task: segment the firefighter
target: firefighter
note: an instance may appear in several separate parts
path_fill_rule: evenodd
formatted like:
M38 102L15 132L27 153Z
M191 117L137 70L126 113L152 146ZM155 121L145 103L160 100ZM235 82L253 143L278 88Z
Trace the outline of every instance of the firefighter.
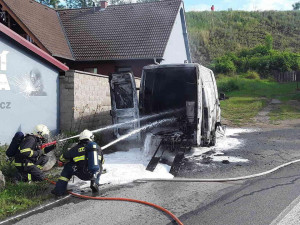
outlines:
M64 167L62 172L55 187L51 192L53 194L57 196L61 196L66 194L67 186L69 181L74 174L80 179L86 181L91 180L90 187L94 193L99 191L99 183L101 172L102 172L103 156L101 149L94 141L93 143L94 136L92 132L88 130L84 130L79 137L79 143L77 144L65 153L60 156L59 161L63 163ZM91 144L95 149L95 154L98 160L93 160L92 157L88 157L88 149ZM97 171L91 171L89 166L90 162L95 162L98 166Z
M56 147L56 145L49 146L41 150L40 147L43 143L45 143L50 133L48 127L42 124L38 124L35 128L32 134L27 134L21 142L15 156L15 166L18 172L16 179L19 181L23 181L27 182L34 181L40 181L44 180L45 176L44 172L42 171L43 167L48 161L48 157L45 155Z

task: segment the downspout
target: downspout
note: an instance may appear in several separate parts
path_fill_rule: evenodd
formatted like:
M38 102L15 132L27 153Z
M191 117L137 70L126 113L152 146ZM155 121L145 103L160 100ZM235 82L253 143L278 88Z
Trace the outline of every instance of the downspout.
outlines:
M190 50L188 35L187 30L186 22L184 12L184 5L180 10L180 15L182 28L184 40L186 51L187 59L188 63L191 63L192 62Z

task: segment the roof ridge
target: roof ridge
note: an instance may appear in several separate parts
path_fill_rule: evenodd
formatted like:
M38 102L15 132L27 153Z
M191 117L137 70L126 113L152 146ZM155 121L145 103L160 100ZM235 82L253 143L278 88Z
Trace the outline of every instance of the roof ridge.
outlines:
M146 4L151 4L152 2L152 4L160 2L182 2L182 0L155 0L157 1L142 2L125 3L121 4L113 5L108 5L111 6L116 6L131 5Z
M65 28L62 23L59 13L56 11L56 14L58 18L59 22L61 28L65 38L71 54L73 59L75 60L74 52L73 51L72 46L71 46L68 38L66 32Z
M155 0L157 1L145 2L140 2L128 3L113 5L109 5L106 7L117 7L127 5L131 5L152 4L160 2L183 2L183 0ZM61 11L78 10L83 10L92 9L95 7L93 6L90 7L76 8L55 9L53 10L58 11L62 12ZM97 7L101 7L99 6L94 6Z

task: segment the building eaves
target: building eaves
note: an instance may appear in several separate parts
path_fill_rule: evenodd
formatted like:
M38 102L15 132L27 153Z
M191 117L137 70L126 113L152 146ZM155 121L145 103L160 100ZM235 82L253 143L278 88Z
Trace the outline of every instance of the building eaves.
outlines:
M47 53L25 39L18 34L13 31L4 25L0 23L0 32L4 33L6 35L23 46L28 49L32 52L44 59L53 65L61 70L66 71L70 70L69 69L69 67L68 67Z
M21 26L28 35L30 35L37 44L37 45L50 54L54 56L58 55L63 58L69 59L73 59L71 51L69 47L62 27L59 21L59 17L56 11L49 7L43 5L33 0L0 0L0 4L4 5L9 14L12 14L17 23Z

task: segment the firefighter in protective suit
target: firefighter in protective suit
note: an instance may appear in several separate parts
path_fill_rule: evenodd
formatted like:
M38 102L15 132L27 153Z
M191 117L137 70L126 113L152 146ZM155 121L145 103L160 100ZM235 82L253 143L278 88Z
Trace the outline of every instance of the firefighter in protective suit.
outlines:
M45 143L50 133L48 127L42 124L38 124L35 128L32 134L27 134L21 142L17 152L15 156L15 167L17 168L18 172L17 176L17 180L22 181L28 182L33 181L40 181L44 180L45 176L44 172L42 171L43 167L48 161L48 157L45 155L56 147L55 145L50 146L43 148L45 149L40 149L40 146Z
M93 143L94 136L92 132L88 130L84 130L79 137L79 143L66 152L60 156L59 161L65 164L62 172L55 187L51 192L53 194L57 196L61 196L66 194L67 186L69 181L73 175L77 176L79 179L87 181L90 180L91 182L90 186L93 192L99 192L99 183L100 177L102 170L103 158L103 154L100 147L94 141ZM95 153L97 157L94 159L97 160L98 159L97 163L99 165L97 171L93 171L89 170L89 164L91 160L89 162L88 155L88 149L90 145L94 146Z

